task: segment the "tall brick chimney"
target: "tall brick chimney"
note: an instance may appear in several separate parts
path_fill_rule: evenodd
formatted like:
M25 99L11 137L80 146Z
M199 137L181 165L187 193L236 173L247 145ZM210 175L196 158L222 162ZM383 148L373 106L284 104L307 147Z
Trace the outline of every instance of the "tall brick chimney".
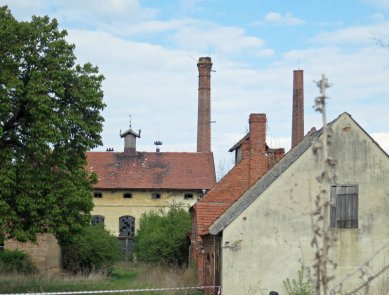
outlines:
M265 174L267 170L266 147L266 122L267 124L266 114L250 114L249 120L250 144L250 155L249 180L250 186L254 184L261 176Z
M292 148L296 145L303 139L304 135L304 95L303 74L303 70L293 70L293 99L292 122L292 141L291 146Z
M197 152L211 152L211 116L210 93L210 82L211 76L212 62L210 57L200 57L197 65L199 73L198 101L198 119L197 142Z

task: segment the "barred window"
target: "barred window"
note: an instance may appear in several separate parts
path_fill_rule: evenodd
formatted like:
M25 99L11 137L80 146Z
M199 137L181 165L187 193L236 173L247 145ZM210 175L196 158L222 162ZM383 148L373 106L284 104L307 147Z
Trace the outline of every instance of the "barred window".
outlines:
M338 185L331 187L331 193L330 216L331 228L358 228L358 185Z
M103 217L105 216L99 215L93 215L92 218L92 224L95 225L101 224L104 225L105 218Z
M135 233L135 218L131 216L123 216L119 218L119 237L134 237Z

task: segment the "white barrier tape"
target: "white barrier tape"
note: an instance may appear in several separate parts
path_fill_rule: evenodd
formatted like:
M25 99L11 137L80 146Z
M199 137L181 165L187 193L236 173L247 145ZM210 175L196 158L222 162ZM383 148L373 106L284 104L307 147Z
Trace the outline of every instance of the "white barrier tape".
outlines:
M185 290L201 289L214 288L221 288L218 286L199 286L195 287L187 287L165 288L157 288L139 289L117 290L102 290L104 291L99 290L93 291L85 291L63 292L53 292L31 293L0 293L0 295L30 295L34 294L45 295L58 295L63 294L61 295L76 294L99 294L120 293L133 293L138 292L159 291L164 291Z

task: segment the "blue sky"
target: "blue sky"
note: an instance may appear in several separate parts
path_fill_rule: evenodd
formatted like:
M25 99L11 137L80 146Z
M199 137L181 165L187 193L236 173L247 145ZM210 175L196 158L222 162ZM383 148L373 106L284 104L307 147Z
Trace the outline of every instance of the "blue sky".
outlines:
M268 120L268 144L273 147L285 147L288 151L290 144L292 96L292 72L299 67L304 70L305 84L305 132L313 126L320 127L321 118L312 108L314 98L318 95L318 90L312 80L319 80L322 73L326 74L333 85L329 90L328 118L332 120L345 111L351 114L380 144L385 150L389 150L389 49L377 46L376 37L389 44L389 0L329 0L325 1L291 0L174 0L170 1L106 0L0 0L0 5L7 5L18 20L29 20L33 14L58 18L61 28L68 30L68 40L76 45L76 53L79 63L90 62L98 66L106 78L103 85L107 107L104 112L105 122L103 134L104 150L109 146L120 152L124 146L118 132L128 127L128 115L132 116L133 129L142 129L142 137L138 142L138 150L154 151L153 142L159 138L163 142L162 151L196 151L197 101L197 74L196 60L201 56L212 56L215 71L212 75L212 120L217 121L212 126L212 145L218 171L220 166L229 167L232 159L227 150L247 132L249 113L266 113Z

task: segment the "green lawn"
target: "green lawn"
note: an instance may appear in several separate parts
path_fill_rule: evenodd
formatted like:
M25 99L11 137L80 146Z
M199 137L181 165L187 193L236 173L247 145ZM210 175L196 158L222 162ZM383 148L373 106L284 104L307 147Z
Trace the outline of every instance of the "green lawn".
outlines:
M81 291L104 290L121 290L151 288L169 288L191 286L195 286L195 273L193 269L177 268L167 268L156 266L133 264L127 265L123 264L117 266L109 277L97 273L87 276L74 276L64 275L52 277L34 276L26 276L17 274L11 275L0 275L0 293L21 293L58 292ZM192 291L136 292L134 294L146 295L169 294L182 294L201 295L202 291L190 290ZM133 294L131 293L120 293L123 294Z

